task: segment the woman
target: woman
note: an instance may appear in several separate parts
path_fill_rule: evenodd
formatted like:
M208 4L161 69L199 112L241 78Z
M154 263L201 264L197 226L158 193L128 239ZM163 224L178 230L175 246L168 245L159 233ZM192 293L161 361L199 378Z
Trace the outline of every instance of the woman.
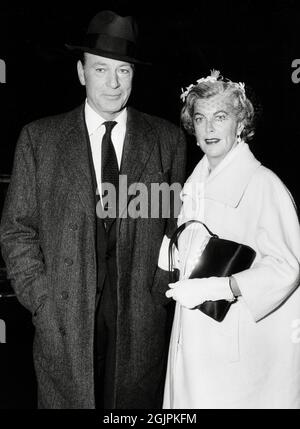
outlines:
M171 339L163 408L300 408L300 344L293 332L300 318L299 262L300 258L300 233L298 219L291 195L278 177L255 158L246 142L253 134L253 107L245 93L244 85L224 79L214 70L210 76L199 80L182 94L184 104L181 116L184 127L194 135L204 155L185 185L181 194L183 204L179 218L179 225L191 219L196 219L205 223L209 229L220 237L248 245L256 251L256 257L250 268L229 278L188 279L207 233L201 225L187 227L179 239L178 263L180 270L180 281L170 284L166 296L176 301L176 308ZM206 301L221 300L234 301L222 323L216 321L194 307Z

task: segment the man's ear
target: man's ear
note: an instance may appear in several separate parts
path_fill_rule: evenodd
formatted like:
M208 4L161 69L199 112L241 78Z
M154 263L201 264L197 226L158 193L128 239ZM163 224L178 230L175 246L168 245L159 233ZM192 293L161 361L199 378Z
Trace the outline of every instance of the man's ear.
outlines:
M79 60L78 59L77 65L77 69L79 81L80 81L81 85L85 86L85 81L84 68L82 62Z

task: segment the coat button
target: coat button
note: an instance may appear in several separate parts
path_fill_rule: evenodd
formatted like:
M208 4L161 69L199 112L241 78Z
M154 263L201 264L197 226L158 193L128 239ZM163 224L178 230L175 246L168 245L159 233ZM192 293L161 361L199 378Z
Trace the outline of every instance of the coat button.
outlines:
M63 300L67 300L69 297L69 296L68 292L64 290L64 291L61 292L61 297Z
M73 264L73 260L70 258L66 258L65 257L64 262L66 266L71 266Z
M66 332L64 328L60 327L59 330L60 334L63 336L67 335L66 334Z
M75 223L70 223L69 226L70 230L74 231L78 230L78 225Z

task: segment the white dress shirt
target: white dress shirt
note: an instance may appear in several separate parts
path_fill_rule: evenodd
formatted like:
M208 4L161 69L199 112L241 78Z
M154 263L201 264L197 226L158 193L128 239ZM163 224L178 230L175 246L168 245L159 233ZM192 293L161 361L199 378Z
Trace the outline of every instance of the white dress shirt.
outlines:
M102 139L106 130L103 124L107 120L102 117L93 109L91 108L86 99L85 108L85 118L90 141L93 161L100 198L102 194L101 179L101 153ZM115 119L114 119L117 123L112 130L111 137L117 157L118 164L120 169L126 129L127 115L127 110L125 107Z

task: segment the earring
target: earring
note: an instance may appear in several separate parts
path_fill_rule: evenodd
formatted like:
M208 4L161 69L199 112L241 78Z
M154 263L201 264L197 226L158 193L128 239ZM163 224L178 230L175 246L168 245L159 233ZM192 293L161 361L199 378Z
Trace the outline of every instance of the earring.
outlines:
M239 133L236 137L237 144L239 144L241 142L241 138Z

